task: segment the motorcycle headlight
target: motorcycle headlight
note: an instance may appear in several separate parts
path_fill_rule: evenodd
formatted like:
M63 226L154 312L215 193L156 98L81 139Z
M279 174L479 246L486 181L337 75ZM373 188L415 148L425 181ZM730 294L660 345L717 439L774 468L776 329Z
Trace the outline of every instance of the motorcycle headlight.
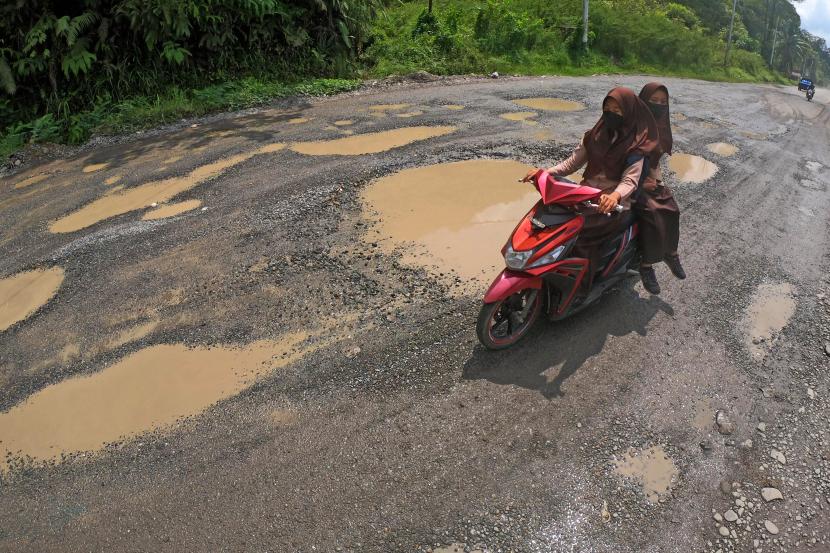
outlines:
M533 252L531 251L515 251L512 247L512 245L508 243L504 256L505 262L509 269L519 270L523 269Z
M532 265L528 268L534 268L552 263L558 260L561 255L562 255L566 248L566 243L555 248L543 256Z

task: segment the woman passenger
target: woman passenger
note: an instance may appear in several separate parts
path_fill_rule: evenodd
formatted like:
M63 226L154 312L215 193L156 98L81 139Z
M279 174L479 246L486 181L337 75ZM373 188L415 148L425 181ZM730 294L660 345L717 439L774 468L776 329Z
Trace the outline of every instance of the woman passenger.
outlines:
M657 123L659 135L659 146L650 153L649 171L633 208L639 220L639 246L641 253L640 275L645 289L652 294L660 294L660 287L652 264L663 261L678 279L686 279L686 274L681 264L678 252L680 211L670 189L663 184L660 160L664 154L671 155L672 149L672 137L669 113L669 94L666 86L660 83L653 82L644 86L639 95L640 99L647 104Z

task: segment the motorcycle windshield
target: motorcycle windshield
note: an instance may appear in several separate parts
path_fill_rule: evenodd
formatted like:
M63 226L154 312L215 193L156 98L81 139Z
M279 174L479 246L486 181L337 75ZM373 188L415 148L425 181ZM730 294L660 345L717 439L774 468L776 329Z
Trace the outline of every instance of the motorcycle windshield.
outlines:
M546 172L541 172L535 182L537 188L540 193L544 204L549 205L555 203L565 205L574 205L584 201L593 199L597 197L601 194L601 190L590 186L571 183L558 180Z

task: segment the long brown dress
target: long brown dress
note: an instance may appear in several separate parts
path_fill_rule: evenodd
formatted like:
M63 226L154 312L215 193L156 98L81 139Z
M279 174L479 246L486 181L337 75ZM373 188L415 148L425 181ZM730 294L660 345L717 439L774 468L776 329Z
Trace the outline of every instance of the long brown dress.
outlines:
M667 108L656 120L660 136L659 147L651 152L648 179L657 186L651 191L641 188L637 195L633 208L639 223L639 244L643 264L649 265L663 261L669 255L677 252L679 241L679 228L680 210L669 187L662 183L662 172L659 165L661 157L665 154L671 155L673 141L671 131L669 112ZM638 97L646 103L658 89L663 89L668 97L668 89L660 83L650 83L644 86Z

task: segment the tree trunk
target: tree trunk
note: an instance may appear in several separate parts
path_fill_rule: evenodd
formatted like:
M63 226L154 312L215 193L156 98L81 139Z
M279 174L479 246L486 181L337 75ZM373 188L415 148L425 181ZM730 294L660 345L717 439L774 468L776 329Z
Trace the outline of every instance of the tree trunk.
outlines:
M432 13L433 4L433 0L429 0L428 5L428 13Z
M737 0L733 0L732 11L729 27L727 45L724 60L724 68L728 67L729 58L732 42L734 22L737 2Z
M584 49L587 53L588 49L588 32L589 10L589 0L583 0L583 32L582 41Z

